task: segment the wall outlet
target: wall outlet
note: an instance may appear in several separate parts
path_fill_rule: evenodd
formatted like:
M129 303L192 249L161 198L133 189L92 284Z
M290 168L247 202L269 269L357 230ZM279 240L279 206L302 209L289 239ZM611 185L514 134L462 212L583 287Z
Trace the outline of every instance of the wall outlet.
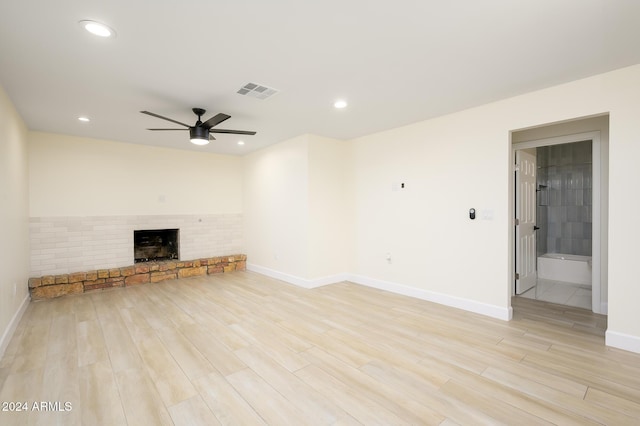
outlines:
M390 252L387 252L385 256L385 260L386 259L388 263L391 263L392 257Z

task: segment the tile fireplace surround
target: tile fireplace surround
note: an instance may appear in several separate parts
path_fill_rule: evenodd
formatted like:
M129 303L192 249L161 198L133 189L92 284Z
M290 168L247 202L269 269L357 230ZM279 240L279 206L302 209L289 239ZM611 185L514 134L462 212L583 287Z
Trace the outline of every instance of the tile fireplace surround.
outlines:
M141 277L137 280L151 280L151 273L158 281L161 272L170 277L180 277L220 272L244 268L246 256L238 254L244 251L242 214L216 214L212 215L177 215L81 217L33 217L29 219L30 239L30 286L33 296L43 291L36 289L48 286L51 297L60 295L51 285L65 285L63 293L76 293L106 286L107 281L121 285L133 284L135 274L148 274L147 278ZM176 228L180 230L180 261L138 263L134 265L134 230ZM147 265L154 270L141 271L145 269L143 265Z

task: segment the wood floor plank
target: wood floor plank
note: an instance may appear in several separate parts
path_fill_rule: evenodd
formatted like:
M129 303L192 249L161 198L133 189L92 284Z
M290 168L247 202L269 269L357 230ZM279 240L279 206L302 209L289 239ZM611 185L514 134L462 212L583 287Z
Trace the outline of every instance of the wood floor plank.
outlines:
M620 383L603 376L602 374L591 368L585 369L578 366L567 365L567 363L558 363L556 357L546 357L542 354L529 354L521 363L547 372L550 374L555 374L565 378L571 380L604 390L610 394L619 396L626 399L635 400L640 400L640 388L635 387Z
M391 411L358 392L354 392L349 386L325 371L315 365L311 364L295 372L295 374L310 386L322 394L327 398L333 399L337 405L363 424L370 425L404 424L403 420Z
M620 416L620 421L616 424L624 424L621 422L625 421L625 424L632 424L638 421L638 413L640 413L640 400L636 400L634 401L622 398L592 387L588 389L585 399L588 402L610 410L614 410L626 416L624 417Z
M193 396L197 393L189 379L171 355L167 348L162 343L159 338L155 336L151 336L134 342L137 346L144 364L164 403L169 407Z
M291 404L278 392L253 371L248 368L225 377L229 382L244 399L248 401L255 411L264 419L267 424L278 425L301 425L306 424L304 417L297 407Z
M599 408L588 402L583 399L584 395L570 395L541 384L533 380L526 378L514 373L507 372L495 367L489 367L482 376L495 382L511 388L516 392L522 393L570 411L576 415L583 416L592 421L603 424L629 424L635 420L625 415L621 415L608 407L604 406Z
M607 378L613 378L621 382L640 387L640 364L622 364L616 360L610 360L602 356L602 353L596 353L586 350L580 350L576 348L562 344L554 344L549 349L549 354L558 355L566 359L571 359L574 365L581 362L581 365L595 367L600 371L606 374Z
M127 326L124 315L120 316L114 307L114 311L109 315L102 315L100 321L102 331L109 356L114 372L117 372L129 369L139 369L144 368L143 363L130 331ZM128 308L118 311L127 313L132 310ZM151 333L140 336L140 338L145 337Z
M185 374L191 381L205 375L212 373L215 369L211 363L206 358L180 331L173 328L160 328L155 331L158 336Z
M38 414L31 411L32 404L37 401L41 401L46 391L43 387L43 367L36 369L29 369L24 372L15 372L8 375L0 392L0 402L5 403L13 403L26 404L26 409L18 411L16 410L0 411L0 424L15 425L26 425L30 423L35 423Z
M11 368L11 372L16 373L24 372L35 369L43 369L45 365L48 348L46 342L48 342L50 327L52 319L46 321L39 321L29 322L26 327L21 337L19 346L15 354Z
M175 299L160 291L153 292L148 292L147 297L155 309L163 312L164 317L170 320L174 326L195 325L195 322L190 314L177 305ZM159 286L160 289L167 286ZM159 328L158 326L153 328Z
M72 313L66 313L57 315L53 318L51 323L47 345L47 359L64 357L69 356L78 356L78 345L76 331L76 316Z
M78 407L81 411L81 424L102 425L107 425L126 424L126 419L117 385L110 364L103 361L99 361L79 368L80 396L80 400L76 402Z
M141 425L145 424L156 425L172 425L173 423L169 414L157 390L147 372L141 369L133 368L117 371L115 376L127 422L129 425Z
M29 304L0 362L0 401L70 402L72 411L0 412L0 424L20 425L149 424L296 424L322 425L393 424L439 424L447 426L474 424L636 424L640 414L640 355L604 346L607 317L576 308L514 297L514 320L504 321L346 282L306 290L253 272L238 272L101 291Z
M108 361L109 357L103 335L101 326L98 320L90 320L77 323L76 329L77 333L78 366L82 367L97 362Z
M271 340L269 335L262 334L261 330L250 324L242 323L244 324L234 324L229 327L254 346L259 347L270 354L274 359L290 371L295 371L307 365L309 362L296 351L286 346L282 346Z
M422 421L420 415L413 411L407 409L402 402L408 399L418 398L418 395L412 394L408 394L401 389L395 389L392 384L385 383L386 377L382 379L378 377L374 377L356 368L342 362L336 358L322 350L313 348L305 352L305 356L314 364L319 366L328 373L337 379L345 383L356 392L360 392L368 398L383 406L396 415L404 422L411 424L418 424Z
M58 352L50 350L50 354L44 368L42 383L42 401L49 402L57 402L64 406L66 402L70 404L69 410L58 410L39 413L37 424L47 425L56 424L79 424L81 420L81 409L77 402L81 400L80 389L80 371L77 348L72 344L66 348L67 352ZM52 324L52 335L59 335L59 331L53 331L54 328L64 328L70 339L60 338L64 342L75 341L74 327L68 325L66 320L58 322L54 320ZM63 316L67 320L71 315ZM50 347L59 347L55 344Z
M587 385L558 375L549 373L522 363L502 363L497 367L490 366L481 374L486 377L489 371L498 371L502 373L510 373L520 377L548 387L580 399L584 398L588 387Z
M265 425L264 421L249 404L231 385L222 375L216 372L197 379L193 382L195 387L204 401L222 425Z
M236 333L232 333L228 325L224 323L217 318L215 313L209 312L194 312L193 316L199 326L201 326L207 330L207 332L215 336L225 347L231 351L245 347L249 345L247 341L241 337Z
M183 334L220 374L225 375L232 374L238 371L245 369L246 365L236 357L234 353L219 341L216 337L209 333L207 328L201 325L191 327L184 327L180 329Z
M502 424L508 425L512 420L517 418L519 423L529 425L550 425L557 424L545 420L520 408L504 402L488 393L482 392L453 380L443 386L443 393L455 399L475 408L492 419L491 423Z
M76 321L80 322L85 321L94 320L98 319L96 311L91 298L83 295L77 295L69 298L74 302L71 307L71 311L75 314Z
M197 395L172 406L168 408L173 422L176 426L211 426L220 425L220 423L215 416L207 406L199 395Z
M306 424L312 424L318 422L322 424L333 424L342 419L349 417L346 413L329 400L302 381L295 375L272 359L259 349L254 347L247 347L236 351L235 354L250 368L288 400L290 404L299 408Z

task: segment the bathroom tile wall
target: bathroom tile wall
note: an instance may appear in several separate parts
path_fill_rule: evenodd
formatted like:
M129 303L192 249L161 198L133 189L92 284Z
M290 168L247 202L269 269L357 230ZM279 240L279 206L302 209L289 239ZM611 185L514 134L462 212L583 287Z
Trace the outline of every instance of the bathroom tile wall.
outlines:
M180 229L180 259L194 259L243 253L244 247L242 214L219 214L212 215L109 216L105 217L33 217L29 220L31 263L30 276L56 275L98 269L106 269L128 266L134 263L133 231L144 229Z
M591 140L575 143L542 147L537 148L537 182L539 191L537 193L537 222L540 229L537 236L537 249L538 255L546 253L561 253L591 256L592 232L592 153Z

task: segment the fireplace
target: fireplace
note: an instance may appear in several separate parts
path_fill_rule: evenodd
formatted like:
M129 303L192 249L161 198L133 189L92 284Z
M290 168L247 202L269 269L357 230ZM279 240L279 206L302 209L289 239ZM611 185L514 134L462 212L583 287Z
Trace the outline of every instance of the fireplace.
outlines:
M179 259L179 229L163 229L159 230L134 230L134 263L163 260Z

